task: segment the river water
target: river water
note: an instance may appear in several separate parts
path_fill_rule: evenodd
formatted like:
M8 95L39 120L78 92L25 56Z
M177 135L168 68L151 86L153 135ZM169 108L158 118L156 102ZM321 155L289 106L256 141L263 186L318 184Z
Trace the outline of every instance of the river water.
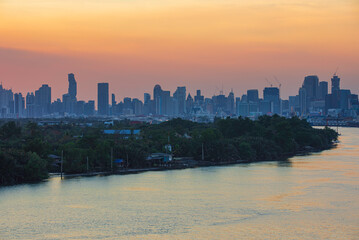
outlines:
M312 155L294 157L285 162L267 162L219 167L210 167L160 172L150 172L133 175L86 177L61 180L57 177L40 184L29 184L0 188L0 239L359 239L359 129L340 129L341 135L337 148Z

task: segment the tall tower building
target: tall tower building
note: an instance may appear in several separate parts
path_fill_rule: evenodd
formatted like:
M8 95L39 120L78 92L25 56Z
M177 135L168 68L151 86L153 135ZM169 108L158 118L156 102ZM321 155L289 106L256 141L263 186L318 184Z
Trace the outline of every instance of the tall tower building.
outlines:
M324 81L323 81L319 83L319 93L318 97L319 99L324 100L326 96L328 93L328 82Z
M68 83L69 81L68 94L69 94L71 98L76 99L77 93L77 83L76 81L73 73L69 73L71 74L68 74Z
M15 114L17 118L22 118L24 115L25 103L24 98L21 93L16 93L15 95L14 93L15 110Z
M300 112L301 116L305 116L307 113L307 98L306 89L302 87L302 88L299 89L299 98Z
M159 115L163 114L162 107L162 90L161 86L157 84L158 85L155 85L153 92L155 108L155 114Z
M335 93L335 92L340 90L340 79L337 75L333 75L333 76L331 80L332 87L331 92L332 94Z
M35 90L35 99L36 111L36 115L37 117L41 117L44 115L50 114L51 106L51 86L50 88L47 84L43 84L36 92Z
M178 114L184 114L186 111L186 87L177 87L177 89L173 95L176 100L177 108L178 112L177 110Z
M264 101L266 101L270 102L271 106L271 112L275 114L281 114L281 102L280 97L279 88L273 87L268 87L264 89L263 93Z
M98 115L108 115L109 113L109 84L107 83L98 83Z
M247 90L247 101L250 102L259 102L259 97L258 90L256 89L250 89L252 90Z
M317 95L319 86L319 78L315 75L311 75L313 76L306 76L303 83L302 87L306 89L307 97L310 101L317 99Z

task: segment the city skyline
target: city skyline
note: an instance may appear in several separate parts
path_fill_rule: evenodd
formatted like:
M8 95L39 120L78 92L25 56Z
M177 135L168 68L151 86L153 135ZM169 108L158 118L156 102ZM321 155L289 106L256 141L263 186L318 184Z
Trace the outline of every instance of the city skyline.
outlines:
M222 92L226 95L233 91L235 95L240 96L247 93L247 90L254 89L263 89L270 86L281 88L281 92L280 94L282 98L287 98L298 93L298 87L302 84L304 76L318 76L318 80L330 83L332 76L337 74L337 71L333 74L328 74L331 76L327 79L323 79L316 74L307 74L302 76L301 80L298 80L298 84L291 87L296 90L292 92L294 94L285 91L286 88L282 81L275 76L271 76L263 78L262 85L258 88L253 87L251 88L241 88L237 89L232 87L226 87L219 82L214 88L213 93L205 90L205 87L191 88L184 84L181 85L186 86L187 92L192 93L193 97L199 88L205 96L210 97L218 95ZM128 97L140 99L144 101L143 93L151 92L153 87L158 84L162 87L169 89L168 85L174 85L172 84L168 84L155 83L148 89L136 88L140 95L130 95L122 92L131 92L130 88L123 91L119 89L114 89L111 85L110 81L99 81L94 84L94 94L86 94L86 97L83 97L83 91L81 88L86 85L74 71L72 75L76 76L76 92L75 96L79 93L79 99L86 101L93 100L97 100L98 89L97 86L99 82L104 82L109 83L109 94L115 94L117 99L122 99ZM62 80L55 85L60 87L62 92L54 87L48 82L43 82L39 85L46 84L51 86L53 91L51 97L52 102L62 98L63 94L69 91L69 85L64 84L64 78L67 74L63 74ZM35 92L40 86L35 86L31 89L23 92L15 90L11 85L9 86L6 81L2 81L1 84L5 89L11 89L15 93L22 93L23 95L29 92ZM353 94L359 94L359 87L350 88L345 78L340 74L338 74L341 78L345 80L342 84L342 88L351 90ZM170 89L171 92L175 92L176 88L182 84L179 84ZM263 97L263 92L259 90L259 97ZM110 99L108 103L112 103Z
M229 116L233 117L240 116L255 119L259 116L276 114L287 117L297 116L304 117L336 116L355 118L359 115L359 104L358 95L348 89L343 88L341 79L335 72L330 81L330 92L328 81L321 81L316 74L305 76L302 84L295 95L286 98L281 96L282 92L280 81L274 76L278 86L273 85L270 80L266 79L268 86L263 88L263 95L259 95L260 89L247 89L245 94L235 95L232 89L228 96L222 91L211 96L202 95L201 89L197 89L195 94L187 92L187 86L179 86L171 95L171 91L165 90L158 84L154 85L152 97L149 91L143 92L143 101L137 98L127 97L117 101L116 94L110 92L109 83L105 82L97 83L97 95L91 99L98 99L86 101L77 98L77 82L74 73L68 73L68 90L58 99L52 102L52 88L48 84L44 84L34 92L21 93L14 93L11 89L7 89L0 85L0 113L2 118L80 117L85 116L147 116L182 117L187 118L203 116L209 119L216 116L223 117Z
M343 87L357 91L359 76L356 64L359 54L359 3L354 0L313 1L283 0L224 1L214 0L181 1L177 0L165 1L156 0L116 1L107 0L99 2L91 0L79 1L12 1L0 1L0 79L7 88L12 87L15 92L35 91L34 87L46 82L54 88L53 95L55 99L61 97L66 88L61 83L64 73L74 71L79 80L78 98L88 100L90 96L95 95L97 82L108 82L119 97L133 96L142 99L142 93L157 83L174 91L176 86L185 85L191 93L200 88L205 95L212 95L223 88L227 93L231 88L239 90L235 94L242 95L241 89L261 88L266 83L265 78L277 77L282 82L282 90L287 96L295 94L303 76L314 74L318 75L320 79L328 81L339 65L339 74L345 81Z

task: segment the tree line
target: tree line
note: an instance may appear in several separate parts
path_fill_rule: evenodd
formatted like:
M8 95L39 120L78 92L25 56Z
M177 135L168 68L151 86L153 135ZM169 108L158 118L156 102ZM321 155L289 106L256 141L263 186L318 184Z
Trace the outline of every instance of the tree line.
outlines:
M21 125L13 121L3 124L0 128L0 185L7 185L28 182L40 181L48 177L49 172L59 172L59 159L50 156L60 156L63 152L63 168L66 173L84 173L88 171L111 171L112 159L120 158L125 160L127 168L141 168L148 167L147 155L157 152L165 152L165 145L170 143L172 147L172 153L174 157L191 157L197 160L202 160L202 148L204 152L204 161L216 163L230 162L238 160L255 161L278 160L285 159L302 151L327 149L332 146L333 141L337 139L338 135L334 130L328 128L320 129L313 128L304 120L294 117L289 119L275 115L274 117L262 116L254 121L247 118L239 118L215 119L213 123L198 123L181 119L174 119L158 124L150 124L146 123L131 125L129 121L116 121L110 129L140 129L140 135L123 136L118 134L104 134L105 126L78 126L70 124L54 126L40 126L35 122L30 122Z

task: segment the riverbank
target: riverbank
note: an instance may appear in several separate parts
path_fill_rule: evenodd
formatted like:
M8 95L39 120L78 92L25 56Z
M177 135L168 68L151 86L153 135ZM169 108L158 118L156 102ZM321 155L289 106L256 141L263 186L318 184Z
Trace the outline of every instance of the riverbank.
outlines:
M57 126L40 126L31 122L24 126L17 126L15 122L10 122L0 127L0 185L12 185L21 183L42 181L47 178L49 173L60 171L73 174L92 175L97 173L106 174L111 169L118 170L120 174L129 173L122 168L131 169L130 173L139 171L176 169L200 166L213 166L240 162L244 159L248 162L283 160L303 151L312 151L329 148L339 135L333 130L328 128L318 129L311 127L308 122L295 117L289 119L276 116L263 116L254 121L241 118L216 119L213 123L197 123L180 119L175 119L159 124L147 124L132 126L127 122L116 122L110 129L101 127ZM172 156L179 156L192 157L187 161L183 160L171 161Z
M181 161L181 164L175 163L172 165L155 167L135 169L122 169L114 171L89 172L85 173L77 173L73 174L63 173L62 177L64 178L88 177L97 176L124 175L137 174L146 172L159 171L166 171L188 169L193 168L219 166L228 166L238 164L243 164L265 162L272 161L274 160L260 160L254 161L244 160L240 160L228 162L217 162L201 161L197 161L191 158L187 158L186 162ZM304 156L323 151L332 149L336 147L336 143L335 145L334 142L330 148L320 149L307 148L300 151L293 155L286 155L286 157L281 160L276 161L285 161L285 160L295 156ZM61 173L50 173L49 176L52 177L57 176L55 177L61 176Z

